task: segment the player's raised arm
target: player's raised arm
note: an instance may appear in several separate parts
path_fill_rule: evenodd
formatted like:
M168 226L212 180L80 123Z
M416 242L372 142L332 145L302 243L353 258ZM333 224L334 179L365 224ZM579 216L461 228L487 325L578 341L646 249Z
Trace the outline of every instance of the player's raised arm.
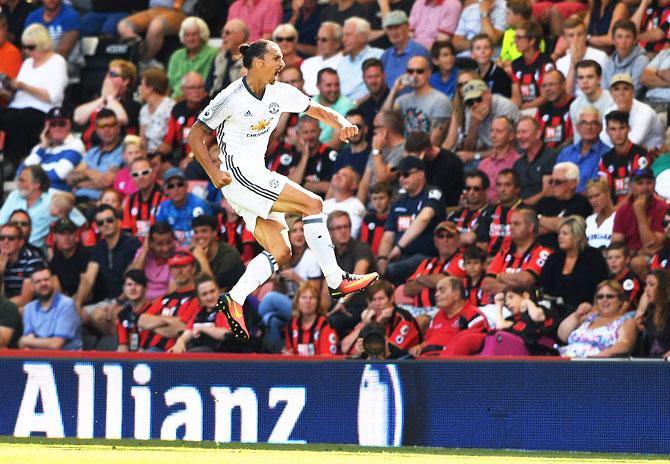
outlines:
M195 124L191 128L188 137L188 141L190 148L196 159L203 168L216 188L221 188L231 182L231 177L229 173L221 171L218 166L214 164L209 155L207 141L212 130L199 120L196 120Z
M311 101L308 109L305 113L323 122L329 126L339 131L339 138L342 142L347 143L349 142L349 138L358 134L358 127L352 124L343 116L337 112L331 109L313 101Z

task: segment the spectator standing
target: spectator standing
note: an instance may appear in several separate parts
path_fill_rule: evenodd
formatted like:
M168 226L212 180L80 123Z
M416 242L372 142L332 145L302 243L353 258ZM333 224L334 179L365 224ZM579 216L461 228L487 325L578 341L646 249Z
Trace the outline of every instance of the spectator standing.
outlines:
M585 60L577 63L575 67L575 72L579 88L581 93L570 105L570 116L573 126L573 131L574 143L578 143L581 138L577 125L581 111L587 107L592 107L598 110L601 115L605 115L614 104L614 101L609 91L601 88L601 69L599 64L591 60Z
M51 272L46 268L34 271L30 278L36 298L24 307L23 318L23 335L18 342L18 347L22 349L73 350L81 350L82 344L79 315L73 300L55 290Z
M72 6L64 4L63 0L42 0L43 6L30 13L27 17L25 23L26 28L33 24L41 24L46 28L52 40L52 50L68 60L71 54L77 45L80 36L81 24L80 16Z
M159 221L151 226L142 246L136 252L128 269L134 269L142 272L146 278L145 291L146 297L150 302L168 293L170 285L170 272L168 261L175 253L176 249L176 242L174 233L172 228L168 223Z
M364 97L367 93L362 74L362 65L365 60L369 58L380 58L384 50L367 45L370 37L370 23L364 19L357 17L351 17L344 22L343 31L343 58L337 65L337 74L342 77L342 93L348 98L355 103ZM328 9L327 7L324 14Z
M392 45L390 48L385 49L381 57L385 72L387 86L392 87L397 79L404 73L410 59L416 56L422 56L429 60L431 59L426 49L417 42L410 38L408 19L406 13L400 10L389 12L384 19L383 24L388 38Z
M626 19L616 21L612 28L612 39L615 51L605 64L603 71L603 87L608 88L610 87L613 76L617 74L626 74L631 76L633 81L636 96L640 96L642 90L640 80L642 74L649 61L643 50L637 42L637 29L634 23Z
M415 40L425 48L430 49L435 41L440 40L451 40L455 32L458 25L458 18L460 17L462 8L460 2L451 0L442 1L432 0L416 0L412 6L409 18L409 26Z
M207 76L205 87L210 97L214 97L231 83L241 77L242 63L241 56L239 53L239 46L249 40L250 32L249 28L245 22L240 19L233 19L226 22L221 31L221 48L215 57Z
M545 102L539 106L536 117L541 124L544 136L544 142L547 147L561 149L571 144L573 139L573 124L570 117L570 106L573 101L573 97L566 92L565 82L565 78L561 72L554 69L546 73L541 85L541 92Z
M521 197L525 204L533 205L546 195L548 187L549 178L557 156L556 150L547 148L543 143L541 126L533 117L525 116L519 120L516 130L516 136L517 144L521 152L520 157L514 164L513 169L521 180Z
M183 20L180 26L179 33L179 38L184 47L177 50L170 56L167 69L167 74L169 86L172 90L172 98L178 98L183 95L182 88L182 80L189 72L194 72L200 75L202 79L207 79L212 64L217 54L217 49L209 45L210 32L206 23L202 19L192 16Z
M172 108L175 104L174 100L167 96L168 88L168 77L162 69L148 69L142 74L139 89L139 94L144 104L141 109L139 118L140 126L140 136L149 153L154 153L163 142L168 128L168 123Z
M511 169L516 161L520 158L514 146L515 127L511 120L504 116L501 116L494 119L491 124L491 138L492 146L488 156L481 160L478 166L478 170L484 173L487 177L487 190L486 195L489 202L494 203L498 202L497 192L495 182L499 172L505 169Z
M513 74L512 99L521 109L530 109L539 107L546 101L540 91L545 74L554 69L554 65L550 57L539 50L542 38L542 28L537 22L523 22L517 28L515 34L515 41L517 48L523 55L516 59L512 63Z
M329 68L336 69L343 56L340 50L342 43L342 28L338 23L332 22L322 22L316 37L316 55L305 59L299 67L304 77L304 90L309 95L315 95L318 93L317 82L317 76L319 71L325 68Z

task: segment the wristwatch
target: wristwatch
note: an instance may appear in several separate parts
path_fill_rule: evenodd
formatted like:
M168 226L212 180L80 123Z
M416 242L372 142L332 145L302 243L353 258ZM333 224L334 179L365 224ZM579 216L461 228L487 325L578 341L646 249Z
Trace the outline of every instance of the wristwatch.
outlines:
M480 18L485 19L483 18L488 18L489 16L489 12L480 12Z
M371 154L374 156L379 156L381 153L382 152L378 149L372 149Z

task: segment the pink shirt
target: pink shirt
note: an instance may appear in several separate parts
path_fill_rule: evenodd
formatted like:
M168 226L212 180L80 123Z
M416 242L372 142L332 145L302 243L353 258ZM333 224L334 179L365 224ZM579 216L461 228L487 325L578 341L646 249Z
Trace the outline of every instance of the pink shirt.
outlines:
M270 35L281 22L283 14L281 4L279 0L236 0L230 7L228 14L227 20L236 19L241 19L246 23L250 30L249 42L260 39L265 34Z
M409 19L410 30L414 33L413 39L429 50L432 44L437 38L439 33L453 35L457 27L462 7L461 2L457 0L437 0L428 6L426 0L417 0L412 7Z
M496 178L499 172L504 169L511 169L516 161L520 158L520 156L513 147L509 151L501 156L490 156L479 163L478 169L485 173L489 179L490 185L487 194L487 198L490 203L497 203L497 191L495 185Z
M116 191L120 192L124 197L136 192L138 190L133 180L128 167L123 166L117 173L114 180L113 187Z
M163 264L160 264L150 251L145 260L144 271L148 281L146 292L146 299L149 301L153 301L158 298L162 297L168 293L168 290L170 278L170 270L166 260ZM142 250L143 249L139 248L133 260L137 259Z

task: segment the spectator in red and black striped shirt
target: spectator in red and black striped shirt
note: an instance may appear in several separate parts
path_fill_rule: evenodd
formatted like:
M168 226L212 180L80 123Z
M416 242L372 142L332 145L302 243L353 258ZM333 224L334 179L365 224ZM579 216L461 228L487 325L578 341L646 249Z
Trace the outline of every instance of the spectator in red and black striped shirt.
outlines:
M465 176L465 185L462 196L465 203L464 207L455 211L448 216L448 220L455 223L461 236L461 244L466 245L475 243L476 239L476 232L479 225L479 220L481 215L488 206L487 199L487 194L490 184L489 178L484 172L477 170L469 171Z
M550 57L539 50L543 35L542 27L534 21L525 21L516 27L515 42L518 51L523 54L512 62L513 73L512 78L512 101L522 109L536 108L545 102L545 98L539 90L546 73L554 69L554 65Z
M644 289L643 283L630 268L631 256L628 246L623 242L613 242L607 248L605 255L611 279L615 280L621 284L623 289L628 310L635 310Z
M509 245L511 239L510 234L509 218L513 210L522 204L520 197L520 180L516 172L511 169L502 169L496 178L496 187L499 203L498 205L490 205L482 215L477 232L477 239L478 245L486 250L489 256L495 255L501 248Z
M360 240L369 244L374 255L377 256L378 251L381 240L384 233L384 226L388 218L392 195L392 188L388 183L382 182L377 182L370 189L370 202L372 206L372 211L367 214L363 219L360 232Z
M156 181L156 171L147 158L139 158L132 162L130 170L133 181L139 190L126 198L123 204L123 213L122 228L131 231L132 234L142 240L147 236L150 226L155 223L155 216L159 205L163 202L165 198L160 187Z
M471 246L466 248L463 254L463 264L467 275L463 280L466 296L469 302L478 307L483 306L490 303L492 296L481 288L481 285L485 275L486 252L477 246Z
M573 126L569 110L574 98L566 92L565 76L558 70L553 70L546 73L541 84L541 92L545 99L545 103L540 106L536 115L536 118L542 126L544 143L549 148L556 148L561 149L572 144L573 140Z

